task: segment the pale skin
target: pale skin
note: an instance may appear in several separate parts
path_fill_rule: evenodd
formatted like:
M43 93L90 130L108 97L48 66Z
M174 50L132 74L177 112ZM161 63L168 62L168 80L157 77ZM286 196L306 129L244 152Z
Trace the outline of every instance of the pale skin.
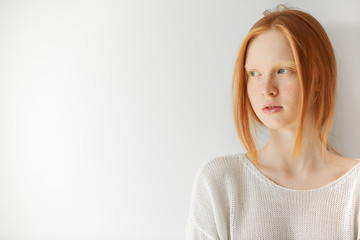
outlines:
M248 75L247 92L252 108L262 123L270 129L270 133L269 140L263 148L258 150L259 159L260 165L257 169L275 183L281 186L292 189L306 190L319 188L328 184L334 181L342 176L352 169L359 161L355 159L340 156L327 151L323 157L321 153L321 143L313 123L312 115L310 112L306 115L304 128L303 143L301 154L297 159L292 156L292 151L296 137L297 113L297 109L299 102L300 87L295 65L295 62L291 47L286 37L280 32L276 30L270 30L261 34L251 41L248 48L246 57L245 68ZM271 114L266 114L262 109L265 103L275 103L282 106L281 111Z

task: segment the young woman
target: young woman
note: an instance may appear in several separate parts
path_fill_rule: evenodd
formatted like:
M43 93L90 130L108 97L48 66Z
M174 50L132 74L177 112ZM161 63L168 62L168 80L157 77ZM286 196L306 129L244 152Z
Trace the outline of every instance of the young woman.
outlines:
M186 234L188 239L328 239L359 239L360 213L360 163L358 159L344 157L335 151L327 141L334 117L336 78L336 64L333 50L326 32L317 20L305 12L283 7L272 12L266 11L265 16L254 25L243 41L236 62L233 80L233 97L235 125L240 139L247 151L247 154L238 154L216 158L203 165L197 174L194 184L190 211ZM260 150L256 146L256 129L258 125L269 127L270 133L267 143Z

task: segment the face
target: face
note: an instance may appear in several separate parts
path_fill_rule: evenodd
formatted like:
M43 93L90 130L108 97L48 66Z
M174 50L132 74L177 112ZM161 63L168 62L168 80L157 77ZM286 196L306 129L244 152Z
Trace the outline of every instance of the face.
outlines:
M290 44L286 37L280 32L276 30L270 30L252 39L248 47L245 64L245 68L247 76L247 91L249 100L254 111L263 124L271 129L288 129L295 130L296 126L297 113L299 102L300 86L294 58Z

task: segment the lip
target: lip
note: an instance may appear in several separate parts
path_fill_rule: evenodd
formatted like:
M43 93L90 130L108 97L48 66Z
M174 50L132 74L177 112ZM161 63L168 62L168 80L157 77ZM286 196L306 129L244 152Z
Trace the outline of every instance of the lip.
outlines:
M268 107L281 107L282 109L282 106L276 103L272 103L268 102L270 103L265 103L263 106L262 110L266 109Z
M264 113L269 114L273 114L282 110L284 108L280 105L275 103L268 103L264 104L264 105L262 109ZM272 108L267 108L269 107L274 107Z
M282 110L282 107L277 107L275 108L270 109L264 108L263 111L266 115L267 114L273 114Z

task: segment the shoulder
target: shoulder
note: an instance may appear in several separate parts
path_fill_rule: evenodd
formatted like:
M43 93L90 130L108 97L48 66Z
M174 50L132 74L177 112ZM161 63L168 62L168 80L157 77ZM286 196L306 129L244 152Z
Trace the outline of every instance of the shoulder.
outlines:
M358 158L353 158L342 156L337 156L337 160L336 165L338 172L337 171L339 178L336 180L342 183L342 187L351 190L353 194L355 194L359 199L360 195L360 159Z
M231 155L219 156L203 163L198 170L194 181L190 207L190 212L187 231L189 235L194 233L195 229L203 234L200 235L212 236L217 239L219 227L225 227L222 233L226 233L226 226L223 225L229 217L229 213L230 205L235 201L233 192L234 192L236 188L235 179L238 179L239 174L241 174L242 158L241 154L235 154ZM226 235L223 239L227 239Z
M360 159L354 158L344 157L346 156L333 155L333 162L332 160L333 169L336 169L336 173L340 176L342 176L355 171L358 175L359 173L359 167Z
M244 163L244 153L239 153L237 154L219 156L205 162L201 165L196 174L194 184L196 185L200 184L213 185L219 184L227 182L232 179L237 178L243 175L242 173L244 172L246 167Z
M243 163L242 164L243 159L243 155L244 154L240 153L239 154L225 155L216 157L205 162L201 165L198 171L198 174L207 175L220 174L228 171L234 168L236 168L240 167Z

